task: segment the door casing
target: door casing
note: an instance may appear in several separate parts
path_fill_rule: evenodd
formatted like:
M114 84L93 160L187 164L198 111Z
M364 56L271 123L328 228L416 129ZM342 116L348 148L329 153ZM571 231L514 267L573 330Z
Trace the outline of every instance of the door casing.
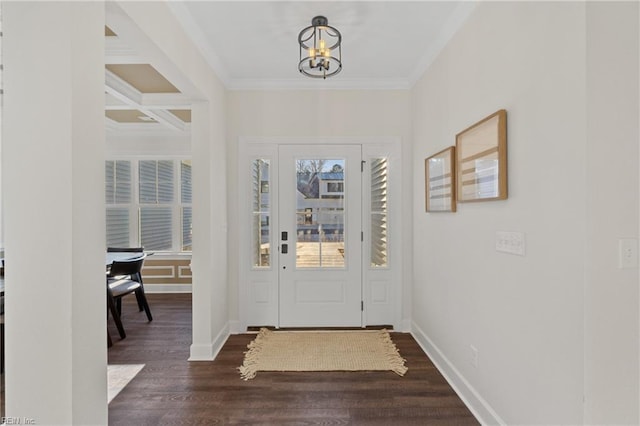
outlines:
M268 268L257 268L252 266L250 252L251 236L249 231L251 218L251 165L254 159L267 159L274 169L278 168L278 149L280 145L301 144L330 146L335 145L361 145L364 170L362 177L362 226L363 230L362 271L362 326L373 325L388 325L398 330L408 330L410 325L403 315L403 295L411 290L403 280L402 251L408 252L411 244L403 242L402 208L403 204L401 153L401 139L393 137L370 138L358 137L332 138L284 137L272 138L266 137L252 138L240 137L239 144L237 176L238 188L238 199L237 225L231 223L229 243L231 252L236 254L229 268L237 268L237 281L232 277L230 290L233 294L237 290L238 312L237 317L231 312L230 328L232 332L244 332L248 327L261 326L279 326L278 311L279 296L278 281L279 268L272 263ZM372 159L382 157L389 160L389 207L389 232L388 236L389 262L388 267L378 268L370 266L370 219L368 215L370 177L368 167ZM271 233L270 247L277 248L280 225L274 216L270 221ZM276 184L271 186L271 195L275 201L279 196Z

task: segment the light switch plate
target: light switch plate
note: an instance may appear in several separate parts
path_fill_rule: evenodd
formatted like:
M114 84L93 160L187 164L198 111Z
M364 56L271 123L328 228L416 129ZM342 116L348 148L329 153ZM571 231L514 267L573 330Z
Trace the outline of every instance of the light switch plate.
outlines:
M496 231L496 251L523 256L525 255L525 237L524 233L520 232L502 231Z
M638 239L630 238L625 239L619 239L619 246L618 267L621 269L629 269L638 268Z

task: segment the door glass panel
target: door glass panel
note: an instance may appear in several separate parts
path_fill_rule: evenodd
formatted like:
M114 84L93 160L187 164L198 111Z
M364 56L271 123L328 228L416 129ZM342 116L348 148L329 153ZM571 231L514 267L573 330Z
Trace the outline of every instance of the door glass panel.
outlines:
M345 159L323 158L296 160L296 180L297 190L296 215L297 219L296 244L296 268L345 268L345 219Z
M271 265L270 258L270 217L271 201L269 188L270 186L270 176L269 171L270 161L267 159L255 159L252 164L252 225L251 223L252 265L255 268L267 268Z

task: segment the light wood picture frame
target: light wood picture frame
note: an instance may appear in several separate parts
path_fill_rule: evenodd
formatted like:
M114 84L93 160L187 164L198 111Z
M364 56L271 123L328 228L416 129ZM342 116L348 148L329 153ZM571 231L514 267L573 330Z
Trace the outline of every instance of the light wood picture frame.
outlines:
M502 109L479 121L456 135L456 150L457 202L470 202L508 199L507 177L507 135L506 110Z
M426 212L456 212L456 194L455 151L455 147L451 146L425 159L425 190Z

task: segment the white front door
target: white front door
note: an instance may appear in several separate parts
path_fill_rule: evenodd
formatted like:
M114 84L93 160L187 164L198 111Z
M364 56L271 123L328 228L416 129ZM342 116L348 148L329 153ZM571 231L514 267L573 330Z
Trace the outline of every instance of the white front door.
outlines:
M361 145L280 145L278 149L278 195L278 237L279 327L339 326L362 326L362 200Z

